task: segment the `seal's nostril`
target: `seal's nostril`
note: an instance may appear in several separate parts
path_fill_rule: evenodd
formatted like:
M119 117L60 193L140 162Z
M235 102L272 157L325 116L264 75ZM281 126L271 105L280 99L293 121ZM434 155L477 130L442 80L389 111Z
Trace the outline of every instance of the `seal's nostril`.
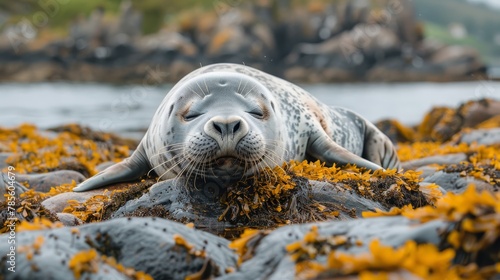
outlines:
M240 123L242 122L238 121L237 122L234 126L233 129L233 134L237 132L240 128Z
M223 124L221 124L214 122L213 121L213 126L215 129L216 130L221 134L223 133L223 130L221 126Z

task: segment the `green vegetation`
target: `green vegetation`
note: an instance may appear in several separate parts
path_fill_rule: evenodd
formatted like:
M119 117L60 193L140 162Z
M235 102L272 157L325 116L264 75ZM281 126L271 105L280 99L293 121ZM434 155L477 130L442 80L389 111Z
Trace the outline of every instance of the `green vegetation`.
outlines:
M450 44L468 45L477 48L480 52L484 60L489 64L500 64L500 46L495 45L494 38L500 31L500 11L488 7L483 5L470 4L464 0L420 0L414 1L419 19L426 22L426 35L434 39ZM450 36L448 30L448 25L452 23L462 23L467 29L469 36L460 40L455 39Z
M106 12L106 17L113 17L117 15L122 0L68 0L64 1L50 0L18 0L14 1L0 0L0 10L7 11L10 15L9 22L13 23L18 22L24 17L33 22L33 18L38 12L42 12L49 16L48 27L56 29L66 29L76 19L81 16L87 17L97 8L103 8ZM167 16L176 14L184 10L196 7L207 9L213 7L214 3L220 1L226 3L238 3L238 0L216 0L212 1L194 0L172 1L150 0L143 0L139 1L133 1L134 8L142 12L145 16L143 20L143 32L147 34L158 31L164 23Z
M486 61L491 61L499 58L494 56L495 48L493 45L478 39L478 38L469 35L462 39L458 39L453 37L449 32L447 28L433 23L427 22L425 25L425 34L426 38L435 40L439 41L448 45L460 45L469 46L473 47L479 51L483 60Z

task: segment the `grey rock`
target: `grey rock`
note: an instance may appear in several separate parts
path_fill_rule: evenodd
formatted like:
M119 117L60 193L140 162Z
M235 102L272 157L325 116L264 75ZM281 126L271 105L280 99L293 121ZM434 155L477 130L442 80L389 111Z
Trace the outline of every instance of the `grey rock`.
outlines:
M85 192L68 192L59 194L46 199L41 202L42 206L54 214L60 213L69 205L67 200L75 200L81 203L85 202L92 197L98 195L104 195L114 191L121 191L131 187L131 183L118 183L118 184L107 186L104 188L89 191Z
M228 247L229 241L225 239L194 229L189 228L182 224L158 218L123 218L105 222L89 224L72 228L68 227L39 231L25 231L16 233L16 244L28 246L28 249L34 250L32 246L38 236L42 236L44 240L39 250L34 253L31 260L27 259L26 253L17 252L15 262L16 274L8 271L7 254L11 251L7 235L0 235L0 253L2 257L0 265L0 272L7 279L74 279L73 271L69 269L68 262L76 253L84 250L95 249L99 255L113 256L121 264L149 274L155 279L183 279L189 275L200 271L204 267L207 277L225 274L227 268L237 268L237 255ZM83 272L81 279L129 279L123 273L108 265L100 258L96 258L99 268L96 273ZM205 252L205 257L195 255L183 246L174 242L177 235L193 246L193 251Z
M460 78L460 77L464 77L470 73L479 72L483 72L485 67L480 58L478 54L477 50L471 47L464 46L452 45L453 46L448 46L434 53L430 59L430 62L435 65L437 65L442 68L443 72L442 73L444 76Z
M493 186L483 181L474 178L469 176L463 177L457 172L448 173L440 171L424 179L423 183L434 183L438 185L447 191L457 193L461 193L465 191L469 185L474 184L478 190L493 190Z
M429 243L438 245L440 241L439 232L445 230L448 224L438 220L419 225L414 221L399 216L397 217L385 217L362 219L347 221L337 221L309 224L286 226L273 231L254 246L254 256L242 264L237 272L218 278L223 280L234 279L293 279L295 275L295 265L288 256L285 247L289 244L303 239L305 234L309 232L314 224L318 226L318 233L322 236L344 235L353 240L362 240L362 246L340 247L339 251L357 254L368 251L368 246L372 240L379 239L382 244L397 247L402 245L409 240L414 240L420 243ZM315 259L321 262L327 259L320 256Z
M8 158L13 155L13 153L9 153L5 152L6 153L0 153L0 170L4 170L3 169L8 167L10 165L6 163L7 158Z
M466 154L462 153L456 153L454 154L440 155L423 158L409 161L402 163L403 169L408 170L414 170L427 165L434 164L447 165L454 164L458 164L461 162L466 160L467 158Z
M457 139L457 144L461 143L465 143L470 144L475 142L481 145L491 145L500 144L500 128L494 128L492 129L480 129L474 130L470 132L464 133Z
M141 197L129 201L112 214L111 218L125 217L134 215L136 211L141 210L150 209L159 206L166 210L169 214L169 218L179 221L196 223L197 227L212 232L222 233L226 228L232 227L229 223L218 221L219 215L223 213L224 209L222 205L218 200L218 194L220 191L216 185L207 184L199 191L189 194L183 180L173 180L173 179L156 183L145 193ZM214 193L209 192L213 186Z
M77 226L83 224L83 221L82 221L74 216L74 215L67 213L57 213L56 215L60 222L61 222L65 225L63 226Z
M147 209L152 209L159 206L169 213L169 218L177 221L192 222L197 225L197 228L201 228L210 232L221 234L225 231L236 226L228 222L219 221L219 217L224 213L225 208L219 201L221 190L216 185L209 182L198 190L194 192L188 192L184 186L184 181L168 180L154 185L145 193L139 198L129 201L115 212L112 214L111 218L134 216L137 211ZM310 184L310 188L303 188L295 196L296 203L303 205L309 205L314 202L329 206L339 212L339 216L337 218L341 220L352 219L353 213L360 217L363 211L372 211L376 208L383 210L389 210L379 203L362 197L357 194L353 191L347 190L340 185L336 186L326 182L312 181L306 182L304 184ZM259 218L253 217L252 222L259 224ZM294 217L295 213L290 213L290 217Z
M423 173L420 176L420 178L426 178L436 173L437 169L436 167L427 166L423 166L416 169L416 171L419 171Z
M419 189L424 195L427 199L428 201L432 201L432 199L436 199L436 197L432 195L431 189L427 188L433 183L425 182L420 182L419 185ZM443 188L439 186L438 190L444 195L448 192Z
M313 181L308 181L312 186L312 190L311 195L314 200L322 204L329 203L343 206L349 209L354 209L358 217L361 217L361 213L365 211L374 211L375 209L388 210L387 208L378 202L359 196L356 192L343 188L341 184L337 186L327 182ZM339 211L340 215L338 219L343 220L353 218L344 213L346 212Z
M55 214L60 213L69 205L67 202L69 200L75 200L81 203L86 201L93 196L102 193L100 192L89 191L89 192L78 193L76 192L70 192L62 193L47 199L42 202L42 206L51 212Z
M13 190L14 192L14 196L17 200L18 199L20 194L26 192L28 189L24 186L19 183L18 182L16 176L12 177L12 174L10 174L11 178L9 178L9 174L8 173L0 172L0 202L4 202L6 199L5 194L9 193L10 195ZM10 180L13 179L15 180Z
M60 170L41 174L17 174L17 180L21 182L27 182L30 188L40 192L48 192L51 187L55 187L59 186L63 184L72 183L72 181L79 183L83 182L86 178L80 173L76 171L70 170Z

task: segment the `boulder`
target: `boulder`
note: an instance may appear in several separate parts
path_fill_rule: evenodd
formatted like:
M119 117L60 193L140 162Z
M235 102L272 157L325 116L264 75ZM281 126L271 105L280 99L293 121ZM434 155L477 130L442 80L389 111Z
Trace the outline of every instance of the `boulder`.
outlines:
M445 165L458 164L463 161L467 160L468 156L464 153L455 153L457 154L452 154L432 156L414 160L403 162L402 165L403 169L408 170L415 170L422 167L434 164Z
M12 190L14 193L14 197L19 200L19 195L27 191L29 189L22 185L17 181L16 174L13 176L7 172L0 172L0 202L4 202L12 199L7 198L10 197ZM10 194L7 196L5 195Z
M425 183L433 183L438 185L448 192L458 193L462 193L466 190L468 186L473 185L479 190L495 191L495 187L488 183L478 179L471 176L464 176L458 172L449 172L439 171L427 177L422 181Z
M124 218L100 223L89 224L77 227L68 227L39 231L21 231L16 234L16 244L20 244L15 263L16 273L6 270L9 250L8 235L1 235L0 252L2 256L1 273L7 279L72 279L76 278L111 279L129 279L141 271L146 273L155 279L184 279L188 276L197 273L204 279L223 275L237 267L237 258L234 252L228 248L229 240L187 227L185 225L157 218ZM120 268L117 263L124 266Z
M311 231L312 227L317 227L318 236L333 237L340 236L345 237L349 240L362 240L361 246L351 245L350 241L344 246L339 246L336 250L340 253L362 254L368 251L368 245L372 240L377 239L383 244L393 247L401 247L407 240L418 239L420 243L429 243L438 245L440 241L439 233L447 229L448 223L440 221L434 221L421 225L403 217L384 217L349 221L340 221L287 226L280 228L261 238L256 238L258 242L252 242L248 249L253 256L241 265L237 272L229 274L220 278L225 280L234 279L293 279L298 273L296 265L286 248L290 244L300 241ZM316 260L323 262L323 257L315 256Z
M455 144L465 143L469 144L476 143L480 145L500 145L500 128L495 128L491 129L481 129L464 132L456 136L454 140Z
M73 182L79 183L83 182L86 178L80 173L76 171L70 170L60 170L41 174L18 174L15 179L20 182L24 182L32 189L39 192L47 192L53 187L59 186L64 184L68 184Z

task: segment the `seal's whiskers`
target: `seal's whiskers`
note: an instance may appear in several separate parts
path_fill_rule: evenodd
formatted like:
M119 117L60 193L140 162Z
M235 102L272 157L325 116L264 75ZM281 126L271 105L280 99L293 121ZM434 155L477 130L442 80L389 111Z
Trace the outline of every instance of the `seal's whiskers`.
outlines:
M158 181L166 174L175 168L181 165L182 161L179 161L173 165L159 176L157 180ZM179 158L183 159L181 160L186 160L181 157L182 154L180 154L167 161L160 164L154 168L149 171L148 174L156 168L167 163L178 159Z
M175 147L171 149L160 152L159 152L155 154L150 157L149 156L149 160L151 160L158 156L159 156L167 152L172 152L182 150L184 148L184 144L179 144L179 146L177 147ZM161 150L165 149L164 148L159 149Z
M151 168L147 174L149 177L149 173L159 167L169 163L177 159L183 155L182 153L177 155L176 155L173 157L169 159L168 159L165 161L158 164L152 168Z
M198 96L198 97L203 98L203 96L198 93L194 90L192 89L188 86L187 88L192 92Z

